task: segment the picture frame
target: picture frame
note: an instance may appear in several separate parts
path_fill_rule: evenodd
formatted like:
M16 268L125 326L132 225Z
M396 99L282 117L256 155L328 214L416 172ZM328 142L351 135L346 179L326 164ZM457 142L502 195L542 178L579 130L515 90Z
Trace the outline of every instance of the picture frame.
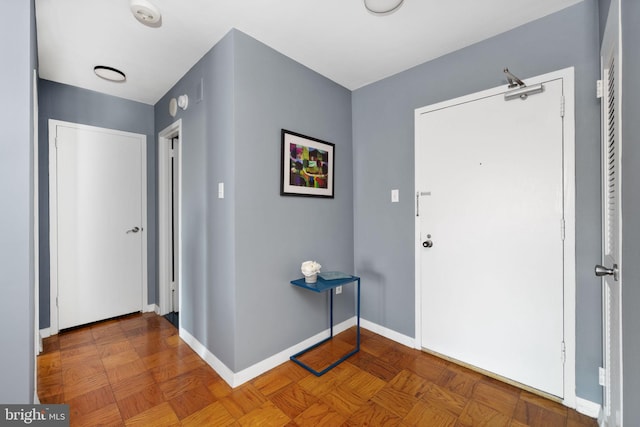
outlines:
M292 196L334 198L335 144L290 131L282 129L281 134L281 182L280 195L285 196Z

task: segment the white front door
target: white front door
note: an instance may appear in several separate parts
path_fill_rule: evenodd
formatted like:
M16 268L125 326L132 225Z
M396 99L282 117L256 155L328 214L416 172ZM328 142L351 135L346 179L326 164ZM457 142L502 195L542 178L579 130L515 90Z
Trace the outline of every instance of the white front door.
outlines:
M602 265L596 267L596 275L603 275L603 313L605 385L604 390L604 405L605 427L622 426L622 365L621 298L622 286L620 269L621 265L621 235L622 222L620 204L620 177L621 135L620 128L621 95L618 89L620 83L619 0L612 0L610 6L601 53L603 90L602 105L603 120L602 151L602 165L603 254Z
M52 299L57 298L57 305L58 329L63 329L138 311L144 308L143 294L146 289L144 229L146 225L145 190L145 136L67 123L51 121L50 136L54 138L50 147L51 171L52 291Z
M529 95L527 99L505 100L504 92L466 97L458 102L430 107L416 112L416 189L418 193L419 262L421 286L421 344L424 349L449 357L558 397L564 397L564 248L563 89L563 78L543 82L543 93Z

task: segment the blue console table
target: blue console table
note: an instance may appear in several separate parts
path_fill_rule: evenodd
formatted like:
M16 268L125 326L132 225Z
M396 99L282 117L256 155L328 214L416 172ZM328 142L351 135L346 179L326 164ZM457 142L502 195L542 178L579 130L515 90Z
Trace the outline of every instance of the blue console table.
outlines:
M299 365L317 376L321 376L359 351L360 347L360 277L354 276L330 280L325 280L318 276L317 283L306 283L304 278L291 281L290 283L295 286L318 293L329 291L330 299L330 336L327 338L301 351L290 357L290 359ZM336 287L351 283L357 283L357 306L356 310L357 324L356 347L338 360L332 363L324 369L319 372L298 359L298 357L330 340L333 338L333 297L335 292Z

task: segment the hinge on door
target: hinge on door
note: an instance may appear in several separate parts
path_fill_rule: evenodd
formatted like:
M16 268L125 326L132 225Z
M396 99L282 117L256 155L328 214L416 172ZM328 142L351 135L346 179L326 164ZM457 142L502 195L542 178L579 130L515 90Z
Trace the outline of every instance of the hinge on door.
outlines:
M565 239L566 229L565 222L564 218L562 219L561 220L561 240L564 241Z
M58 147L58 140L57 138L58 137L54 138L54 145L57 150Z
M565 343L566 342L562 341L561 346L561 358L563 365L566 361L566 348Z
M175 149L171 148L170 151L170 158L175 158Z
M56 307L59 307L58 302L58 298L56 295Z
M598 368L598 373L599 385L604 387L605 385L606 387L606 372L605 368L601 367Z
M561 96L560 112L560 116L563 117L564 117L565 113L565 97L563 96Z
M603 87L602 80L597 80L596 83L596 95L597 99L601 99L603 96Z

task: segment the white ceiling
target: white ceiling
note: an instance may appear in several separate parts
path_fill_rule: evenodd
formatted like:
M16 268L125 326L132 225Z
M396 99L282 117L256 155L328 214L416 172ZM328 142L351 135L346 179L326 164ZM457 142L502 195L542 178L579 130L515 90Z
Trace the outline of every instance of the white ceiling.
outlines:
M353 90L572 5L583 0L405 0L400 9L390 15L376 16L365 10L362 0L150 0L162 11L162 25L156 29L143 26L130 13L129 0L36 0L39 64L39 74L42 78L150 104L154 104L209 50L232 28L236 28L347 88ZM127 80L123 83L112 83L96 77L93 72L94 65L108 65L126 72ZM507 64L495 64L498 70Z

